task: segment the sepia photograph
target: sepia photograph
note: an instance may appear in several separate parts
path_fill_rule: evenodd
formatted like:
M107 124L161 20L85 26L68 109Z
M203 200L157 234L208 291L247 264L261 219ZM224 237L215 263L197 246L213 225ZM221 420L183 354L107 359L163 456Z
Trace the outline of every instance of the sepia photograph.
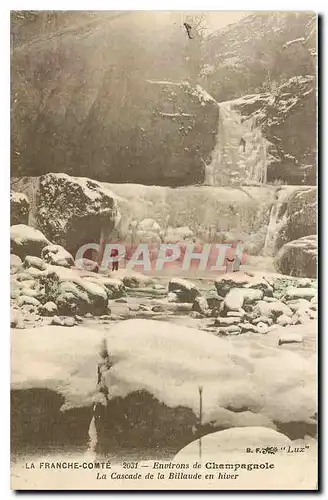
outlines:
M317 235L318 14L310 11L10 10L10 310L11 349L10 412L10 461L12 490L207 490L318 491L318 330Z

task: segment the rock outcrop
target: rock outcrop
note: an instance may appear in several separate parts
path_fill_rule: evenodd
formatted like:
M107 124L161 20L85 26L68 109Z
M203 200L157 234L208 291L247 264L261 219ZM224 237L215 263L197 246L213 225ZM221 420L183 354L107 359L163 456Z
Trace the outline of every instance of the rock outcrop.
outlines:
M282 247L275 258L275 266L278 272L287 275L303 277L316 278L317 276L317 262L318 258L317 245L317 235L309 235L287 243Z
M316 234L317 232L317 192L316 188L309 187L309 188L303 188L292 193L286 203L286 207L281 207L282 211L285 208L283 215L284 221L279 230L276 240L276 250L279 250L284 244L298 239L304 237Z
M66 174L48 174L40 178L34 210L35 226L39 229L54 243L62 246L74 255L81 245L88 243L100 243L102 235L104 239L110 235L116 225L118 214L114 194L99 183L90 179L78 178L71 177Z
M244 177L243 167L252 161L251 155L261 154L259 160L267 170L267 175L262 175L262 179L296 185L307 184L316 185L316 61L317 45L316 38L317 20L315 14L308 12L263 12L246 16L238 22L230 25L212 35L204 46L204 61L203 76L207 88L222 107L229 106L237 111L239 117L230 113L230 120L221 122L221 143L226 140L228 148L233 142L232 162L230 169L232 180L239 176ZM267 142L266 147L262 149L261 142ZM219 163L225 163L224 153ZM255 38L248 35L252 32L257 34ZM254 147L254 139L259 147Z
M24 224L28 224L28 220L30 207L30 203L27 196L25 194L11 191L10 195L10 199L11 225Z

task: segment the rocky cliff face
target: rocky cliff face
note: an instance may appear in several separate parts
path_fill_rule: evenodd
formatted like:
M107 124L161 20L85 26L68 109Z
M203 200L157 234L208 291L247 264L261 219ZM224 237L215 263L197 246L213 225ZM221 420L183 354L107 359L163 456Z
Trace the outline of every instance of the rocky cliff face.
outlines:
M234 112L238 114L242 125L236 135L236 127L226 140L233 145L237 135L239 140L235 145L234 170L247 162L248 158L243 158L238 150L241 140L246 150L250 140L254 140L254 133L259 132L268 143L268 154L266 160L262 159L262 164L266 162L267 172L266 180L270 181L279 180L288 184L316 184L316 17L311 13L279 13L275 12L251 15L211 36L205 47L205 59L207 63L204 67L203 80L205 86L220 104L223 112L227 109L227 100ZM254 148L249 148L250 153L248 157L254 152ZM223 147L218 140L217 148ZM243 174L240 167L238 174Z
M171 13L79 13L32 13L28 19L12 18L12 166L14 175L39 175L50 172L65 172L72 175L91 177L107 182L130 182L173 186L200 183L205 180L205 164L209 163L214 146L225 147L225 142L238 153L231 152L230 159L233 163L240 160L238 135L228 127L218 132L218 103L243 98L235 107L242 120L252 123L251 132L272 144L272 156L267 176L253 174L252 180L268 181L277 179L290 184L315 183L316 143L315 89L316 21L312 13L261 13L249 16L202 40L189 40L176 15ZM229 182L241 183L250 177L234 166L229 169ZM261 153L262 146L243 151L242 164L258 165L258 160L252 160L252 154ZM250 103L245 96L253 95Z
M107 13L91 16L78 13L65 19L64 15L57 17L57 27L42 29L37 19L15 29L12 59L12 157L13 173L20 175L39 175L50 172L65 172L72 175L89 176L106 182L134 182L163 185L195 184L204 181L204 164L214 147L218 112L217 104L188 76L188 66L185 59L186 34L171 13L134 13L132 18L128 12L117 16Z

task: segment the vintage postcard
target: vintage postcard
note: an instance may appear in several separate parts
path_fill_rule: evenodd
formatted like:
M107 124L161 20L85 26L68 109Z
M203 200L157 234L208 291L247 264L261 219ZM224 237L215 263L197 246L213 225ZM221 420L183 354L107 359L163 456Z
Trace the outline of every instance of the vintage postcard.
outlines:
M317 262L317 16L315 12L141 11L44 11L11 11L11 299L11 488L15 490L318 490Z

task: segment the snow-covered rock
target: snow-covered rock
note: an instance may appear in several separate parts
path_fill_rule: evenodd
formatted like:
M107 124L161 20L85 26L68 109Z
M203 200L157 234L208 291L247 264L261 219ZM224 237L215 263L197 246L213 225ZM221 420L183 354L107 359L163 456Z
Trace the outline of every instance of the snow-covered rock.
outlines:
M179 302L194 302L195 299L200 293L197 287L191 282L185 279L179 278L172 278L169 283L168 290L169 292L173 292L177 295Z
M42 305L42 306L40 309L40 314L44 315L45 316L54 316L58 311L57 305L53 302L49 301Z
M244 290L240 288L232 288L227 294L225 297L224 302L224 307L228 310L237 311L243 307L245 297L244 292Z
M10 196L10 203L11 221L11 225L24 224L28 224L29 213L30 207L30 203L27 196L25 194L11 191Z
M256 307L255 305L254 311L258 316L262 316L274 319L274 320L283 314L290 317L294 314L289 307L285 304L277 300L278 301L271 302L261 301L257 302Z
M41 256L44 261L49 264L61 266L66 267L72 267L74 264L74 260L71 254L65 250L62 246L58 245L49 245L44 247L41 253Z
M306 299L311 300L312 298L317 296L317 291L316 289L312 287L308 288L303 288L289 287L286 292L285 297L287 300L300 299Z
M40 257L42 249L46 246L50 244L49 240L46 238L42 232L34 228L27 226L23 224L20 224L11 226L10 230L11 248L11 253L18 255L20 258L24 259L27 255Z
M279 215L282 219L276 238L276 251L283 247L286 243L294 241L304 237L313 235L317 233L317 191L316 187L311 186L305 187L294 190L285 203L285 210Z
M40 177L37 204L35 212L36 227L42 231L53 243L61 245L75 254L79 247L87 243L95 243L99 244L102 230L106 232L103 234L107 237L115 227L118 220L118 215L115 196L108 188L96 181L81 177L72 177L66 174L52 173Z
M10 256L10 267L15 269L19 268L22 264L22 260L18 255L12 254Z
M303 237L285 244L279 251L275 258L274 264L278 272L286 275L306 277L313 278L317 277L317 235L312 235Z

